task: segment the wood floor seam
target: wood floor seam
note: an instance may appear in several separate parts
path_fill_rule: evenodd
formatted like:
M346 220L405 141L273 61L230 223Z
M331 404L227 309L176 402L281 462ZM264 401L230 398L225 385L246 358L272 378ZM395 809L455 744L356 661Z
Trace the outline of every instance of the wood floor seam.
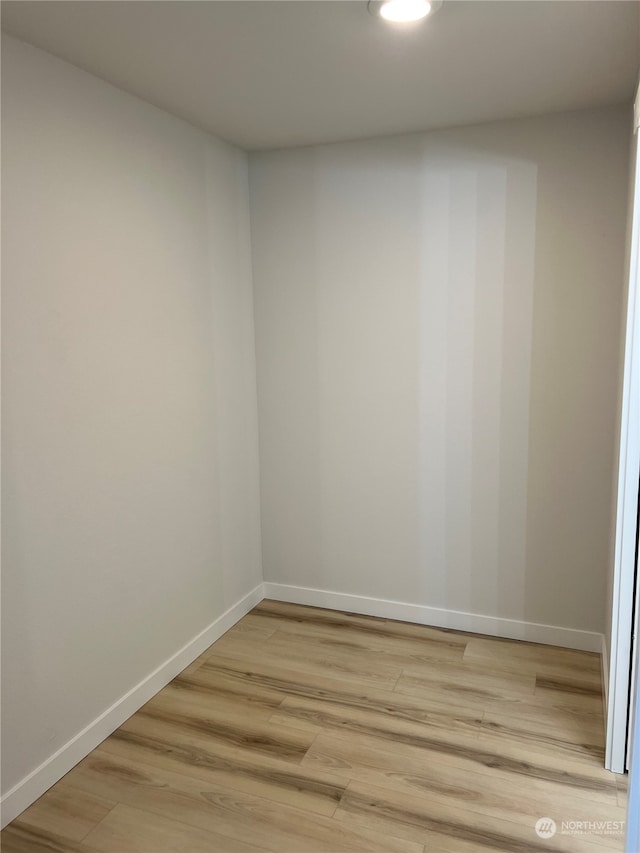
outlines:
M106 815L97 822L94 827L89 828L79 841L84 842L94 829L101 824L104 819L109 815L118 804L117 801L109 810Z
M401 670L399 675L398 676L398 677L394 683L393 687L392 687L390 692L396 692L396 688L403 675L403 670Z

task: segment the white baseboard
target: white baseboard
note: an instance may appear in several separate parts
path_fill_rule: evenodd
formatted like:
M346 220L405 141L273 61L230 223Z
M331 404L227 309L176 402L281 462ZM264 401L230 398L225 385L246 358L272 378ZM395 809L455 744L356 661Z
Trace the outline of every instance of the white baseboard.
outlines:
M0 827L4 827L30 805L150 699L263 599L263 584L261 583L234 605L228 609L182 648L134 687L55 753L5 794L0 801L1 816Z
M601 668L605 718L606 716L608 705L609 668L608 650L606 640L604 635L602 635L601 650Z
M607 642L604 634L602 635L601 652L601 672L604 709L603 719L604 717L605 737L605 742L607 733L608 703L609 671L609 660Z
M602 649L602 635L594 632L469 613L395 601L294 586L264 582L264 597L275 600L344 611L475 633L552 645L600 653Z

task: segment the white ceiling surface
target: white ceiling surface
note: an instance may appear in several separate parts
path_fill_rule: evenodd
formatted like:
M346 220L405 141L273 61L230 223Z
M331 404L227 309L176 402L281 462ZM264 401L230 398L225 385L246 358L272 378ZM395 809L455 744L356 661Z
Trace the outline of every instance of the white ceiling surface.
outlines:
M631 101L640 65L639 4L633 0L521 0L509 2L446 0L438 14L416 25L390 25L368 14L366 0L217 0L164 0L75 2L7 0L1 4L3 29L229 141L250 149L280 147L356 139Z

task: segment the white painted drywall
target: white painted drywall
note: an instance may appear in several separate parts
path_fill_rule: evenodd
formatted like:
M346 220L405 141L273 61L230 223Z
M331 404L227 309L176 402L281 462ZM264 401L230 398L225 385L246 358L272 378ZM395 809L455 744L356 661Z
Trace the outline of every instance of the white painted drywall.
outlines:
M58 60L11 38L2 38L3 398L2 783L6 792L261 581L256 396L246 154Z
M371 141L256 154L250 160L251 210L259 400L264 581L598 632L603 630L613 468L630 126L630 109L614 108Z

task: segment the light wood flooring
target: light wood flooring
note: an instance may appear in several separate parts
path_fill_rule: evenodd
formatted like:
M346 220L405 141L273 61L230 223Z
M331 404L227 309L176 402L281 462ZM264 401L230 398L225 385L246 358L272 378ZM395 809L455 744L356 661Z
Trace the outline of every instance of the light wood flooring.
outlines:
M561 821L625 821L625 779L603 770L603 722L599 656L594 654L478 636L265 600L2 832L0 842L3 853L356 853L466 853L470 851L623 851L623 837L586 830L584 834L561 834ZM544 841L533 831L539 817L553 818L559 826L555 837Z

